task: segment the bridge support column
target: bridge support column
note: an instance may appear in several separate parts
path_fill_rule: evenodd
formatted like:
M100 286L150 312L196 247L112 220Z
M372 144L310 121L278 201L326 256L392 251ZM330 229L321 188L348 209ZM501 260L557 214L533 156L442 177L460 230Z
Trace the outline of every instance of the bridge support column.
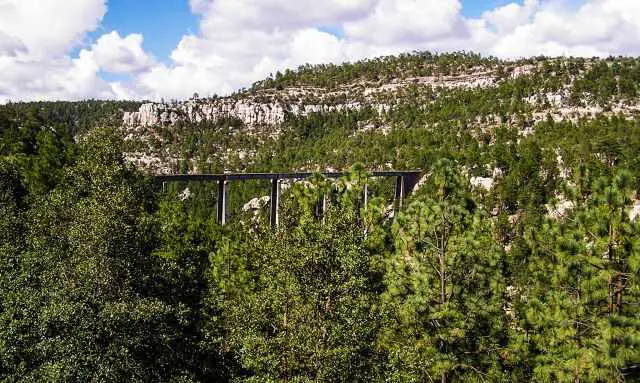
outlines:
M413 193L414 190L419 181L420 177L420 173L415 172L417 173L408 173L402 176L403 180L403 187L404 197L405 197Z
M366 212L368 205L368 201L369 197L368 184L365 184L364 186L363 197L363 201L364 209Z
M325 214L327 210L327 196L326 194L322 194L318 199L316 202L313 212L314 216L316 220L322 220L323 225L325 222Z
M276 228L279 223L279 210L280 188L280 183L278 178L272 179L272 184L270 201L271 205L270 212L270 223L272 228Z
M402 206L405 195L405 184L403 176L398 176L396 180L395 192L394 203L394 218L398 214Z
M227 206L227 182L221 179L218 183L218 187L217 210L217 221L220 225L224 226L226 224Z
M419 181L420 173L408 173L401 176L397 176L395 191L394 214L397 214L402 206L406 197L413 192L415 188Z
M325 194L323 194L321 200L321 206L322 224L324 225L326 222L327 202L327 195Z

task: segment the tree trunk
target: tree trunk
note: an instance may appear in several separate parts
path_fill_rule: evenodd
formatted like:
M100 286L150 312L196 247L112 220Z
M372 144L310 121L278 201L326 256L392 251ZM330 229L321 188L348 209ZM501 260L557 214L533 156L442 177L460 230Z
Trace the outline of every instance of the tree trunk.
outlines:
M623 274L620 272L618 272L617 275L616 302L616 310L618 314L621 314L622 306L622 292L624 288L623 283Z
M446 274L444 258L444 253L440 258L440 303L445 305L446 301Z
M440 278L440 304L443 305L446 303L446 265L445 258L446 254L444 234L441 239L441 248L439 256ZM441 375L441 383L446 383L447 381L444 371Z
M613 309L613 288L612 279L610 275L608 278L608 315L611 316Z

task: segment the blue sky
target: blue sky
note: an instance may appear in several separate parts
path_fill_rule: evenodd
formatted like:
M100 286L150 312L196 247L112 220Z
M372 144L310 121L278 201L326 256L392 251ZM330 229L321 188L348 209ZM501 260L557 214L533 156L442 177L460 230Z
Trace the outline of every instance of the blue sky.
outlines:
M462 0L461 2L463 7L462 14L468 17L479 17L483 12L502 6L511 2L522 3L521 0L517 1L501 0Z
M115 30L122 35L127 35L133 33L141 33L144 37L143 48L154 55L158 60L166 62L184 34L197 33L198 29L198 17L192 13L187 0L108 0L108 10L102 21L100 28L90 33L88 37L90 43L96 40L103 34Z

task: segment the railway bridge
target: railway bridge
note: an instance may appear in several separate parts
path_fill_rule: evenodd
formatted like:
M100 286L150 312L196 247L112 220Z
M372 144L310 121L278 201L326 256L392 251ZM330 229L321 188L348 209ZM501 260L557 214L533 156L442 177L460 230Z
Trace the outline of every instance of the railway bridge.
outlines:
M271 180L270 209L270 225L277 228L279 220L280 182L284 180L297 180L306 179L317 173L301 172L298 173L234 173L190 175L164 175L156 176L156 179L164 185L171 182L213 182L217 183L218 196L216 210L217 222L223 226L227 223L227 197L230 183L235 181L258 180ZM399 171L393 170L391 171L376 171L368 173L371 178L395 178L394 209L398 209L402 206L403 200L414 190L422 172L417 170ZM343 172L318 173L329 179L337 179L348 174ZM364 202L366 206L369 197L368 186L364 187Z

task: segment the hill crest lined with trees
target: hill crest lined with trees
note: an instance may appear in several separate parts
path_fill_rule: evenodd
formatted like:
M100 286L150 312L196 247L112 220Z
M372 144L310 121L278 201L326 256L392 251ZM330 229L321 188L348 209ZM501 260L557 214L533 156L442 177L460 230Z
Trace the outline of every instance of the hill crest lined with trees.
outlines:
M308 66L273 76L229 97L195 98L184 102L146 103L136 112L125 112L122 125L126 139L132 143L131 159L152 171L161 173L174 172L179 161L187 161L192 171L197 173L203 163L215 163L229 170L245 170L260 147L271 146L285 136L292 121L316 115L337 114L368 115L350 124L350 139L377 133L387 136L395 130L401 130L416 120L428 129L446 120L454 120L465 127L480 140L492 136L492 131L505 124L518 128L522 135L530 135L537 125L551 118L556 122L619 116L629 119L635 118L640 111L637 84L640 80L639 63L632 59L535 58L510 62L463 53L436 55L427 52L367 60L351 64ZM235 128L234 135L246 142L245 147L233 147L231 151L239 153L240 162L221 147L202 150L203 145L184 148L174 142L190 135L181 126L210 125L209 132L219 123ZM334 168L349 167L349 163L326 165ZM381 164L371 164L372 168L379 169Z

